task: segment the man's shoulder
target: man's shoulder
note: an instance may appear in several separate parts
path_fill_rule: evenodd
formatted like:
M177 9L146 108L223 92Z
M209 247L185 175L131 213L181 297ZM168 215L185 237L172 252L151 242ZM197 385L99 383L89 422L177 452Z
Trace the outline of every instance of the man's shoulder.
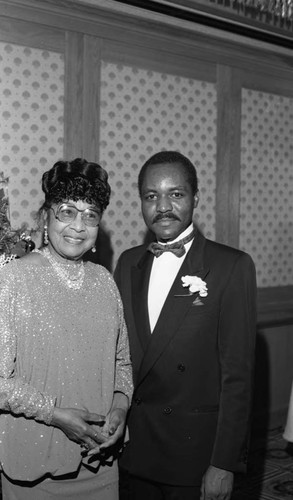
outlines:
M245 254L245 252L235 247L222 243L212 240L206 239L206 248L214 252L219 252L224 254L228 254L232 255L233 254L237 256L238 255Z
M141 258L141 256L145 254L147 250L148 245L147 244L143 244L141 245L135 246L128 249L122 252L119 258L119 260L127 261L131 261L133 262L136 260Z
M218 262L225 261L229 262L231 264L237 261L248 262L252 262L251 256L246 252L240 249L221 243L212 240L206 239L205 246L206 256L213 261L216 257L218 260Z

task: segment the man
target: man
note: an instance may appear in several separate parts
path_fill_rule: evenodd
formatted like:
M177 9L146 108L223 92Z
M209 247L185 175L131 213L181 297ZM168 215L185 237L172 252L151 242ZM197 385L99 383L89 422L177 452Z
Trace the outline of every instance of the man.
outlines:
M193 211L198 206L198 188L196 171L191 162L180 153L164 151L153 155L141 169L138 182L143 216L146 224L161 245L154 244L135 247L123 253L118 261L115 277L121 293L128 325L134 376L135 390L128 421L130 440L122 455L121 466L130 476L130 500L193 500L198 499L229 500L232 491L234 471L245 471L251 404L256 316L256 290L254 265L250 257L242 251L207 240L192 224ZM168 245L181 240L175 251L176 256Z

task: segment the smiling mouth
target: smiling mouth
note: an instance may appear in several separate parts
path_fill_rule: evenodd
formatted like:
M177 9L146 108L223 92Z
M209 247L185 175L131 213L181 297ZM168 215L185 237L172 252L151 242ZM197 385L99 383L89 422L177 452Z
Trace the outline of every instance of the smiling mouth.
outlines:
M78 244L84 241L83 240L82 238L76 238L68 236L65 236L64 239L69 243L74 244Z

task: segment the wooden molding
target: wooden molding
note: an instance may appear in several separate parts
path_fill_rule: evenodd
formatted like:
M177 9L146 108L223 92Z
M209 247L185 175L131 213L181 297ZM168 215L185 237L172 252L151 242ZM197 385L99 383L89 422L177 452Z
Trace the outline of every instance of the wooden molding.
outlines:
M226 66L218 65L217 90L218 113L217 122L217 156L216 225L216 240L225 244L237 247L239 242L239 217L240 195L240 149L241 115L241 85L238 71L230 67Z
M290 47L293 39L293 20L284 19L280 16L264 12L254 6L247 5L243 6L238 5L233 2L226 2L214 0L129 0L126 2L135 5L140 5L146 8L163 12L167 11L171 15L176 15L182 18L200 18L202 23L205 23L210 26L220 26L233 32L240 33L245 32L247 36L257 39L270 40L274 43ZM125 0L118 0L123 3Z
M73 33L69 32L66 36L65 71L65 98L64 121L65 125L64 136L64 153L65 157L70 159L83 156L83 107L84 85L84 43L83 36L79 33Z
M15 19L7 17L2 17L0 13L0 39L2 42L13 43L29 46L46 50L50 50L63 53L65 49L65 41L64 30L58 30L53 27L45 26L35 23L24 21L20 19Z
M293 286L287 286L281 287L258 288L258 328L272 327L293 324Z
M245 64L250 71L253 64L260 70L263 62L263 67L268 68L272 62L272 73L278 65L278 71L292 72L292 51L284 47L279 47L275 45L258 43L247 37L235 36L231 38L225 30L215 30L190 20L185 20L169 15L152 12L144 8L140 8L115 0L103 0L96 2L96 6L90 5L86 1L76 0L0 0L0 12L3 17L28 21L69 31L81 32L108 40L115 40L119 43L127 43L146 48L160 49L169 52L171 40L173 49L180 55L191 53L197 46L197 57L207 61L235 65L241 67ZM143 5L143 1L138 4Z

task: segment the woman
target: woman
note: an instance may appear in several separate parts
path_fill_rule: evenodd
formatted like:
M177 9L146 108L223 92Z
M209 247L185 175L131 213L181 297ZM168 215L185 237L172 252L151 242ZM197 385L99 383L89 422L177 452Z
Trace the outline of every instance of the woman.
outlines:
M118 498L118 477L115 456L121 444L127 412L132 392L132 378L127 335L120 297L113 279L106 269L90 262L83 262L83 255L90 250L94 251L101 216L109 202L110 190L105 170L97 164L79 158L71 162L59 161L43 175L42 188L45 194L45 201L40 211L44 221L44 247L8 264L0 272L0 454L2 470L3 500L45 500L51 498L112 500Z

